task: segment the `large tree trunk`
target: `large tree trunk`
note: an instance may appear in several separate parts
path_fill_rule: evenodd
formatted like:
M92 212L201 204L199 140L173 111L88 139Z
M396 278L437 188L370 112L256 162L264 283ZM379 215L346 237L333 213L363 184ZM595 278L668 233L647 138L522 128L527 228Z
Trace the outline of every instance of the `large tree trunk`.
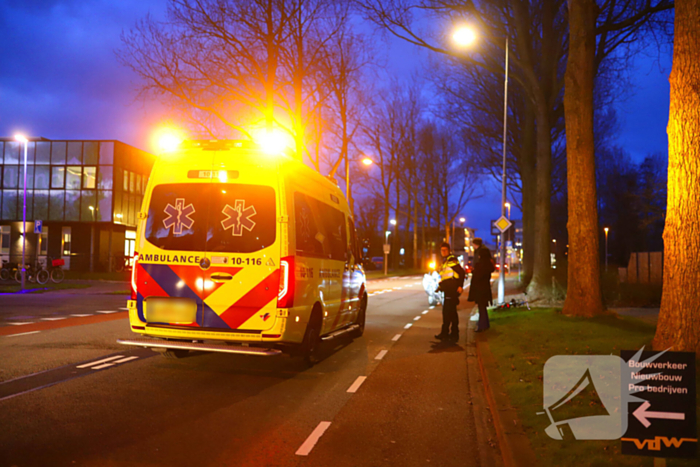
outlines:
M677 0L675 4L675 30L673 63L670 78L670 112L668 128L669 154L667 211L664 233L664 261L663 290L660 313L653 345L656 350L671 348L675 351L685 351L700 352L700 262L697 255L700 250L700 0Z
M551 285L552 271L551 273L550 250L551 235L550 228L552 159L551 158L551 135L550 112L545 97L541 96L536 104L537 149L536 156L536 186L534 246L533 276L528 287L528 293L533 301L546 297Z
M536 149L535 132L535 115L529 100L525 105L525 112L523 124L523 141L520 160L522 199L522 225L523 271L522 284L528 285L533 276L534 262L535 217L536 191L535 153Z
M590 317L603 313L603 308L600 285L599 240L596 198L593 114L594 65L596 40L596 0L568 0L570 38L568 59L565 77L565 92L564 97L567 143L567 164L569 260L567 293L563 309L563 314Z

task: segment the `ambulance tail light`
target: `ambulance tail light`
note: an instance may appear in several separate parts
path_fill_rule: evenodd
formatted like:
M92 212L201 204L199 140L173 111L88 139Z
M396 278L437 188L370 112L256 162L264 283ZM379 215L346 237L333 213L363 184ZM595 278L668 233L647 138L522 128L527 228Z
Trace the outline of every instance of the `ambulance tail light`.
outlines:
M279 290L277 304L277 308L290 308L293 306L294 292L295 278L294 257L292 256L281 258L280 263L280 275Z
M131 300L136 300L137 298L136 274L139 257L139 253L134 253L132 268L131 275L131 297L130 295Z

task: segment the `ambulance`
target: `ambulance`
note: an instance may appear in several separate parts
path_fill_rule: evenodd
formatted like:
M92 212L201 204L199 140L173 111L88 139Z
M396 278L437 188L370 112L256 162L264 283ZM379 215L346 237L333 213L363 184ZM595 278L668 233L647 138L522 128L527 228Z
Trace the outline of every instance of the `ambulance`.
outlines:
M138 219L135 260L132 271L131 292L128 308L131 329L139 338L118 339L119 344L150 348L170 358L181 358L191 350L267 356L283 353L301 356L311 365L320 359L319 347L322 341L348 334L359 337L363 334L368 300L365 277L352 214L344 196L337 184L293 158L282 154L268 154L252 143L244 141L194 141L183 143L179 149L162 155L154 164Z

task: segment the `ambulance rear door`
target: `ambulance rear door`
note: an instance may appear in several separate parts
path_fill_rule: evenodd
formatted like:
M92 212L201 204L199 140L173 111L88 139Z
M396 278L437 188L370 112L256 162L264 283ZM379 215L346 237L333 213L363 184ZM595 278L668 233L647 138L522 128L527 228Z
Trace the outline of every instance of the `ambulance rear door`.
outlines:
M202 327L230 330L249 335L254 340L261 332L272 328L277 318L277 299L280 281L280 226L277 220L279 211L279 177L276 163L264 158L257 160L239 157L232 151L214 151L210 189L207 193L208 213L205 252L204 287L209 291L204 295L202 322Z

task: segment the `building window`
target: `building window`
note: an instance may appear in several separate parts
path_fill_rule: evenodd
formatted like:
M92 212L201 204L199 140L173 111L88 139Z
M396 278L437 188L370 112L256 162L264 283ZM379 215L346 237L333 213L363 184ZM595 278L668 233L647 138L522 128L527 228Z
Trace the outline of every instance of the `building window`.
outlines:
M81 185L82 167L80 166L68 166L66 169L66 189L80 189Z
M102 164L106 164L110 165L113 164L114 142L100 142L99 163Z
M97 207L96 198L96 192L93 190L89 191L87 190L83 190L81 196L81 221L86 222L92 222L97 220L98 212L96 212Z
M2 202L2 214L0 217L5 220L9 220L18 219L17 210L17 202L18 196L16 190L3 190Z
M67 164L82 164L82 142L68 142L67 160Z
M123 170L123 190L126 192L128 192L129 186L129 171L125 170Z
M19 159L19 155L20 143L13 141L7 141L4 146L4 164L18 164L20 163Z
M80 221L80 190L65 190L65 221Z
M66 164L66 142L51 142L51 164Z
M113 180L112 173L113 175L113 170L112 166L107 166L101 165L98 172L97 177L98 175L98 180L97 184L99 189L111 190L113 186Z
M5 165L3 171L3 188L18 188L19 166L13 165Z
M48 219L49 199L49 190L34 190L34 218L38 220L44 220Z
M71 227L62 227L62 256L71 256Z
M95 189L96 185L96 173L97 169L93 166L83 166L83 189Z
M83 142L83 159L82 163L86 165L97 165L98 159L98 142Z
M10 226L0 226L0 254L5 255L9 255L10 251Z
M48 251L48 244L49 226L42 226L42 232L39 238L39 256L46 256Z
M134 173L130 173L129 176L129 192L134 194L135 190L136 174Z
M64 221L64 198L65 192L62 190L50 190L49 209L49 219L53 221Z
M50 167L46 166L36 166L34 176L34 189L48 189L50 184Z
M133 257L135 252L135 247L136 231L125 231L125 256Z
M36 142L36 165L46 165L50 164L51 142Z
M65 167L54 166L50 169L52 170L51 183L51 188L64 188Z

